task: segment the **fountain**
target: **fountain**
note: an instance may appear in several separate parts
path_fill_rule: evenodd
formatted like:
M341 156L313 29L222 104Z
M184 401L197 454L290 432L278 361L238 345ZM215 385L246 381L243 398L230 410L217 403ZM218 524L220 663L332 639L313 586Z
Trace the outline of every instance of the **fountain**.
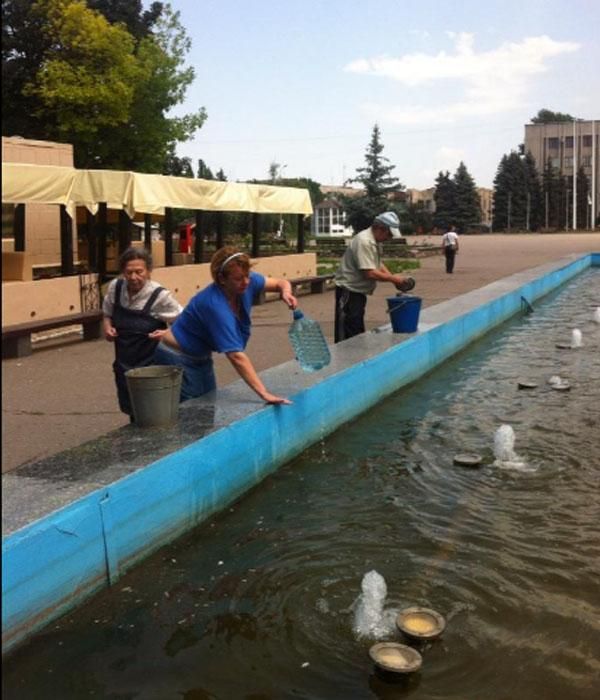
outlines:
M384 606L387 593L387 586L384 578L376 570L371 570L364 575L361 585L362 592L355 605L354 631L359 638L373 638L378 639L395 632L395 617L398 612L394 610L384 611Z
M572 335L571 348L575 349L582 347L582 333L580 329L576 328L572 330Z
M514 430L510 425L504 424L496 432L494 436L494 454L496 458L494 465L503 468L524 471L533 471L522 458L514 452L515 435Z
M593 320L598 323L600 323L600 307L596 307L596 308L593 315Z

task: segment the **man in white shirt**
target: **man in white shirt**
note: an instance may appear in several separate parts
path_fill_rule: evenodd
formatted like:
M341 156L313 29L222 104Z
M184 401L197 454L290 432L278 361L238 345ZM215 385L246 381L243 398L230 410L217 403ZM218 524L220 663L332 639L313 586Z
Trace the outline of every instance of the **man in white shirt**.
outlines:
M378 281L392 282L400 291L408 291L414 287L414 279L402 275L392 274L382 262L382 243L393 238L401 238L398 215L394 212L389 211L376 216L371 226L355 235L351 240L343 256L339 267L335 275L336 293L335 324L335 343L365 332L364 318L367 296L372 294Z
M454 268L455 258L459 248L458 236L454 225L452 225L448 231L442 236L442 242L446 263L446 272L450 274L453 273Z

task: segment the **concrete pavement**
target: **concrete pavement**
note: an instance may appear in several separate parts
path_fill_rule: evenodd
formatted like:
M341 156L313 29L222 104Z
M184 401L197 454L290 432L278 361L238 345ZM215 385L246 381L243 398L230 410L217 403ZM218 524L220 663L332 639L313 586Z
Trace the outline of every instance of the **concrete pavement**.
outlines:
M48 456L90 440L129 422L118 410L112 372L112 346L104 340L83 343L78 336L41 342L31 357L2 361L3 392L3 420L2 471L8 471L26 462ZM454 274L446 275L442 256L421 259L421 269L412 273L418 283L414 293L422 297L424 306L430 306L519 271L574 253L600 252L600 233L498 235L462 236ZM291 313L281 302L270 302L253 310L253 332L248 347L248 353L259 371L282 363L293 357L287 336ZM333 292L300 297L300 306L305 313L319 321L328 340L333 339ZM385 297L395 295L395 290L389 285L380 284L367 306L366 322L369 329L389 322ZM217 385L222 386L238 378L225 358L216 356ZM421 242L433 239L409 239Z

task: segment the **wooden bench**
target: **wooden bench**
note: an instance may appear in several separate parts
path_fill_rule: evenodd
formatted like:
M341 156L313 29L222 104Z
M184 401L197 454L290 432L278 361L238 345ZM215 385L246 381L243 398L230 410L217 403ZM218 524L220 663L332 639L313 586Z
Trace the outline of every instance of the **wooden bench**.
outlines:
M334 279L334 275L332 272L331 274L311 276L293 279L289 280L292 286L292 291L295 296L299 287L305 287L310 286L310 294L317 294L324 293L327 288L327 283Z
M66 326L83 325L83 340L94 340L102 337L102 322L103 314L101 310L82 312L53 318L37 320L2 327L2 359L16 358L31 355L32 349L31 334Z
M335 275L331 272L330 274L309 276L291 279L289 281L292 287L292 293L296 296L299 290L309 286L311 294L319 294L324 293L327 289L327 283L332 281ZM263 291L255 303L259 305L264 303L266 299L265 291Z

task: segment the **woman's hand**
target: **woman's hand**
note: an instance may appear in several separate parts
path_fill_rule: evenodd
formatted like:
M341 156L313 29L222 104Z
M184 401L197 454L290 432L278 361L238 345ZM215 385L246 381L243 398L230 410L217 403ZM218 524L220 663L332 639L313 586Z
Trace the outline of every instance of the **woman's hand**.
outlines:
M148 334L148 337L152 339L157 339L159 340L163 338L167 333L168 329L158 329Z
M296 308L298 304L296 297L292 294L291 287L288 291L287 289L281 291L281 298L288 306L292 310Z
M261 396L266 403L276 405L290 405L294 402L284 397L280 397L270 393L271 392L265 392L265 394Z
M288 405L292 403L289 399L272 394L268 391L259 377L252 363L245 353L241 351L226 353L228 359L239 375L254 392L263 400L269 404Z
M106 341L114 341L117 336L118 338L118 333L115 327L113 326L110 318L103 318L103 328Z

